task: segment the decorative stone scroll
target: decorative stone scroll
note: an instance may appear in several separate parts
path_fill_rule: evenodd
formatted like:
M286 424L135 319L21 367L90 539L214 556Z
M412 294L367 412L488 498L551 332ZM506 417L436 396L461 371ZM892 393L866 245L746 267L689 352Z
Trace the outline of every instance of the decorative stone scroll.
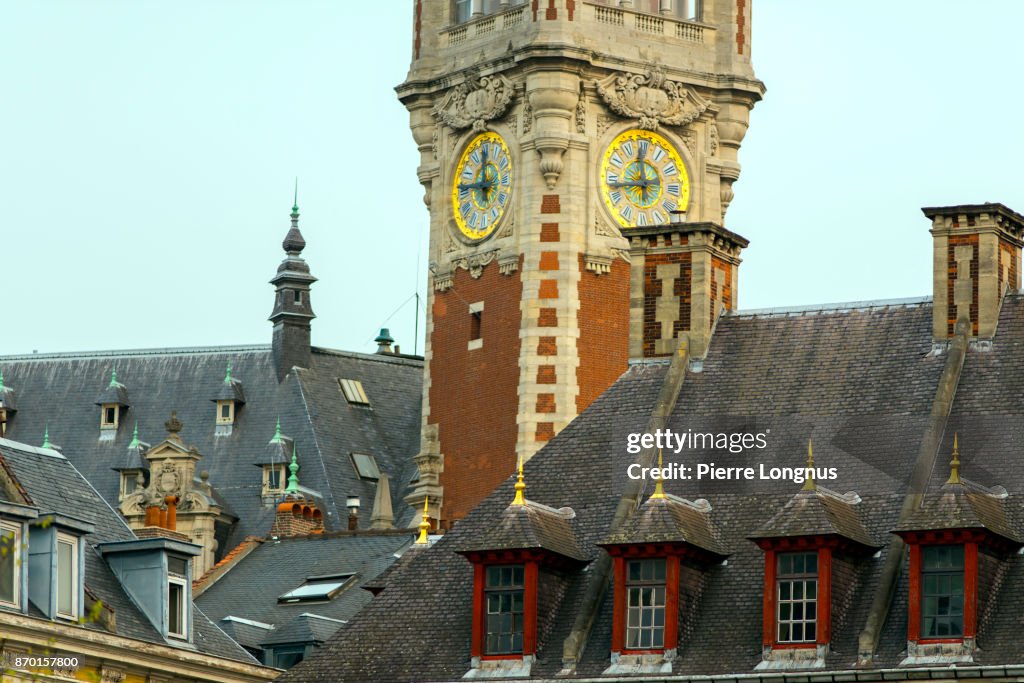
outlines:
M438 120L454 129L459 130L472 127L474 131L485 131L487 122L499 118L504 114L514 95L514 86L510 80L500 74L478 77L469 77L461 84L452 88L433 110L433 114Z
M623 72L617 72L594 82L598 93L613 112L627 118L638 119L640 129L657 130L660 125L683 126L693 122L708 109L710 102L680 83L668 79L662 69L652 68L642 75Z

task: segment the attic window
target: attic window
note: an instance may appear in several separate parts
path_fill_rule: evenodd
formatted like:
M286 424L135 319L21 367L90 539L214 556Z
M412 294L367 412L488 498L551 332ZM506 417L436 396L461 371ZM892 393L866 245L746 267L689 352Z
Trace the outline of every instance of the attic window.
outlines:
M56 577L57 597L57 607L56 612L58 617L76 620L78 616L79 560L78 545L78 538L60 532L57 536L57 573Z
M309 577L302 585L279 596L278 603L288 604L292 603L326 601L334 597L346 583L354 577L353 573Z
M217 412L216 423L219 425L229 425L234 423L235 400L217 400Z
M632 650L645 650L660 649L664 647L666 593L666 560L662 558L632 560L627 562L627 605L626 648Z
M186 591L185 578L171 575L168 579L168 636L185 639L187 634Z
M362 479L376 481L380 479L380 471L373 455L352 452L351 457L358 476Z
M780 553L777 558L778 563L777 584L777 615L778 643L815 643L817 639L818 565L818 552Z
M350 404L363 405L369 405L370 403L361 383L359 380L345 379L339 379L338 381L341 389L346 399Z
M16 607L20 607L19 595L21 558L18 556L21 545L21 526L0 521L0 604Z
M6 409L0 408L0 438L2 438L6 435L7 427L7 413Z
M490 655L523 654L524 622L524 565L487 566L485 591L486 609L486 635L485 654Z
M119 407L115 404L104 404L101 408L101 429L117 429L119 414Z
M263 465L264 475L264 488L269 492L281 491L284 487L284 483L286 479L285 474L285 465L281 464Z
M963 638L964 633L964 545L959 545L922 547L921 557L921 639Z

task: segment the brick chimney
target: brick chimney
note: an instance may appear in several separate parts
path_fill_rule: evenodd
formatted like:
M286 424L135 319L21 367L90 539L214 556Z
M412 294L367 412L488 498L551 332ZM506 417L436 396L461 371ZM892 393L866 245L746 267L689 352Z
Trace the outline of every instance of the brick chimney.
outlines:
M298 536L324 532L323 515L314 502L294 497L288 497L277 506L275 519L270 532L270 536L277 537Z
M995 333L1002 298L1007 290L1018 290L1021 286L1021 248L1024 243L1024 217L999 203L922 208L923 212L932 222L934 270L933 277L933 335L936 342L943 341L953 336L954 326L959 318L968 318L971 324L972 337L990 339Z
M629 241L631 262L629 356L634 359L670 356L674 354L682 337L688 338L691 357L700 358L706 354L715 321L722 311L734 309L737 302L739 254L749 244L748 240L712 222L680 223L623 229L623 235Z

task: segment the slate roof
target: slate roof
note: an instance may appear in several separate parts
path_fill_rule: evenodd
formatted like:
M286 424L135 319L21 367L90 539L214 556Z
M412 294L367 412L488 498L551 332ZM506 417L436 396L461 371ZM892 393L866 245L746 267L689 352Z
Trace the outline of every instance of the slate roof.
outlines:
M968 483L964 485L945 486L941 491L928 494L922 504L910 517L897 525L893 531L920 531L950 529L983 529L1021 545L1024 540L1010 516L1005 500L1002 495L983 490Z
M223 574L195 600L214 622L230 616L274 625L276 630L264 633L257 646L270 643L303 642L299 635L308 634L318 641L326 640L325 630L335 631L342 621L350 619L373 598L371 593L360 588L363 584L374 579L398 559L414 540L414 529L399 531L382 531L338 532L266 539ZM355 580L327 602L278 603L278 597L299 586L309 577L355 573ZM337 621L296 619L307 613ZM282 640L282 631L287 639L296 636L296 640Z
M818 482L836 491L856 491L862 502L855 506L858 527L843 508L817 499L820 526L882 545L877 555L862 557L844 617L836 622L825 670L851 669L857 662L858 643L898 519L914 459L931 421L930 412L947 355L932 353L930 302L918 301L880 305L861 304L801 312L732 313L719 320L708 354L698 371L688 371L669 424L677 433L746 431L767 434L767 448L743 453L686 448L666 458L691 465L713 462L720 466L804 467L807 439L814 438L817 467L836 467L837 478ZM311 657L285 674L280 681L455 681L470 668L472 567L457 551L485 540L501 523L514 490L511 477L447 534L391 571L385 590ZM681 640L672 675L750 674L761 660L763 552L747 538L793 501L801 485L789 480L672 480L664 482L667 493L690 500L709 500L711 522L729 559L706 570L694 615L681 626ZM636 457L626 451L626 434L645 430L668 365L649 362L635 364L606 392L524 466L529 498L554 508L568 506L577 512L573 524L579 545L591 560L598 557L626 481L625 469ZM1006 418L1024 411L1024 297L1009 295L992 349L971 349L963 369L951 424L958 421L964 472L990 486L1001 483L1011 491L1005 508L1020 509L1024 469L1018 465L1024 420ZM1024 663L1018 620L1024 609L1024 557L1007 557L1004 583L982 609L976 664ZM577 617L591 567L569 574L566 591L542 630L531 677L551 679L561 670L562 644ZM906 655L907 579L903 567L872 668L896 668ZM601 676L610 659L612 595L606 591L572 679ZM940 452L950 453L953 432L949 428ZM938 488L949 470L933 473L932 488ZM988 423L965 418L994 416Z
M588 555L578 545L571 523L576 514L571 510L556 510L528 500L525 505L509 505L487 535L474 538L460 547L460 552L467 553L482 550L543 549L574 560L587 561Z
M0 439L0 464L11 474L27 496L28 500L17 500L9 496L0 488L0 500L37 507L42 512L55 512L69 515L94 525L94 531L86 536L85 569L85 584L89 592L99 598L115 615L117 635L139 640L163 644L167 643L129 598L97 549L100 543L134 540L135 536L122 519L97 493L66 458L56 451L31 447L5 439ZM250 655L211 622L198 608L193 611L194 644L196 649L207 654L256 664ZM84 629L105 630L99 622L86 623Z
M727 555L718 538L710 519L711 508L707 502L695 503L668 494L662 498L648 498L622 528L615 530L601 541L601 545L614 545L644 543L686 543L717 555Z
M865 530L860 518L859 511L860 499L854 496L845 497L819 486L815 491L802 491L794 496L787 504L764 525L752 534L750 538L775 538L826 535L837 535L856 542L866 547L874 547L880 544Z
M224 553L250 535L263 536L270 531L275 508L261 501L262 473L253 463L262 462L279 417L283 434L294 441L298 454L300 485L321 495L327 529L343 528L347 522L346 495L357 495L368 505L360 524L369 526L369 504L375 494L375 482L359 478L351 461L350 452L373 454L380 469L391 476L396 525L412 518L413 512L402 498L415 472L414 457L419 443L422 360L418 357L353 353L314 348L310 369L294 369L278 384L269 345L253 346L0 356L5 385L16 389L19 409L9 424L8 437L28 443L40 443L47 423L51 442L58 445L107 501L116 506L120 476L112 468L133 466L138 460L127 453L136 422L141 440L156 444L166 436L163 424L173 409L184 424L182 439L202 453L196 472L208 471L216 494L239 519L228 538L221 540L220 553ZM100 441L98 395L109 387L112 369L130 393L130 407L123 409L116 439ZM225 368L231 362L233 379L244 386L247 403L237 409L232 434L215 436L215 405L210 401L224 388ZM372 405L348 405L339 387L338 378L360 379Z

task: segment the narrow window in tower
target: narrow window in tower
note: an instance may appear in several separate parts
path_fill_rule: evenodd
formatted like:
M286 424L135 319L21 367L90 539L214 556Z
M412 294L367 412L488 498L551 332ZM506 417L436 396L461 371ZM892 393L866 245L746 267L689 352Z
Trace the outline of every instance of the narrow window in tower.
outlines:
M293 294L294 299L294 303L297 304L301 305L302 301L302 294L300 290L295 290Z
M482 316L484 308L484 302L477 302L469 305L470 321L469 350L477 349L481 348L483 344L482 333Z

